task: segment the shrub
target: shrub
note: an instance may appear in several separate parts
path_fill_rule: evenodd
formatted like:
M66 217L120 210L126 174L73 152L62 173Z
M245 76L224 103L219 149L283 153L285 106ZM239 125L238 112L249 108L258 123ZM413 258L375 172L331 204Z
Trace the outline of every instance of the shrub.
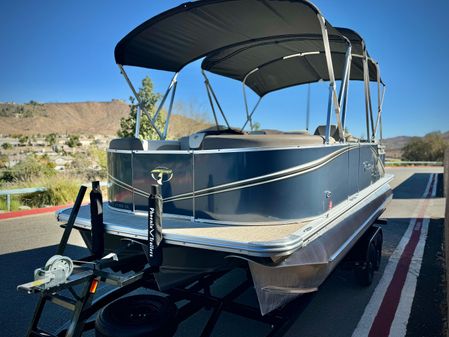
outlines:
M408 143L402 150L402 160L419 161L443 161L445 149L449 147L448 141L445 141L440 132L433 132L426 135L422 138L412 138Z
M21 136L19 138L19 143L22 145L24 145L29 142L29 137L25 135Z
M8 168L9 164L9 157L7 155L1 154L0 155L0 169L3 169Z
M9 143L6 142L1 145L4 150L7 150L12 148L12 145Z
M138 96L143 105L148 112L154 118L153 114L155 113L156 104L162 95L154 92L153 84L150 78L147 76L142 81L142 87L139 89ZM120 130L118 130L117 135L122 138L127 137L134 137L138 105L134 98L130 97L131 102L129 115L120 119ZM142 112L142 117L140 121L140 130L139 134L141 139L160 139L156 131L155 131L147 117L144 117ZM165 123L163 119L162 113L160 113L155 120L155 125L159 130L163 129Z
M69 135L67 142L66 140L66 146L67 144L70 148L77 147L78 147L82 145L79 140L79 136L77 135Z
M19 196L11 196L10 211L18 211L21 205L19 198ZM0 210L7 211L7 207L6 196L4 197L0 197Z
M45 138L46 143L47 142L49 146L52 146L56 144L56 140L57 136L55 133L50 133L52 134L48 134Z
M54 169L54 163L49 161L48 157L44 156L40 158L34 156L30 156L16 164L11 170L5 171L0 179L7 182L25 182L30 181L37 178L43 177L47 177L55 175L56 173Z
M74 202L78 193L80 186L83 183L79 180L63 175L45 179L34 183L48 189L44 192L25 195L21 196L21 202L25 205L32 207L41 207L53 205L62 205Z

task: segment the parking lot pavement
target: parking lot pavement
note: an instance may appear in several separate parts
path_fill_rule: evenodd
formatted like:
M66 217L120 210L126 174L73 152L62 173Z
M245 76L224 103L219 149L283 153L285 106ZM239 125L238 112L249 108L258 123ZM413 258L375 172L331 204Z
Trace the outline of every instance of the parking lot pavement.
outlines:
M420 235L416 250L410 258L410 265L414 267L414 258L422 250L420 269L407 270L404 286L408 285L407 293L401 293L400 299L407 295L410 308L408 313L403 311L404 304L399 304L392 319L398 321L400 317L405 324L403 333L407 336L441 336L443 331L444 299L442 244L444 200L441 196L442 169L437 168L394 168L387 171L396 175L391 185L394 191L394 198L382 217L387 218L387 224L383 226L384 242L382 265L371 286L363 288L356 284L352 271L339 266L329 277L315 294L298 299L293 307L291 326L284 336L315 336L324 337L352 336L360 324L375 321L375 317L368 316L379 314L366 309L374 302L382 302L372 296L379 293L379 284L385 283L386 275L391 272L399 247L410 238L407 235L420 223L426 233ZM43 265L48 258L53 255L62 233L56 222L53 214L41 215L0 221L0 267L2 271L0 294L2 300L0 308L0 336L23 336L30 321L36 300L35 296L16 292L16 285L32 280L34 269ZM229 314L223 314L218 323L213 336L263 336L270 331L269 326ZM180 325L176 336L198 336L211 312L204 309ZM68 316L54 306L48 307L43 324L53 329L61 326ZM243 278L243 273L238 270L219 280L212 290L216 293L221 293ZM69 243L67 255L76 258L86 253L79 235L74 233ZM435 187L435 194L425 202L426 207L423 215L417 215L418 209L423 207L423 195L430 184L431 174L435 174L438 183ZM256 304L254 291L250 290L239 301ZM415 285L411 291L408 282L410 273L415 274ZM365 328L364 333L358 336L368 335ZM418 216L422 216L422 220L416 220Z

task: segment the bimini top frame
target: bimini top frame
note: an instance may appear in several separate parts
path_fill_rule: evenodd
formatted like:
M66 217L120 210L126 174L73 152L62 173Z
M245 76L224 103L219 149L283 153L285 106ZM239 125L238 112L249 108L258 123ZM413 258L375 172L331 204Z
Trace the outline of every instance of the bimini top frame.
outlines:
M306 0L293 0L289 1L275 0L264 1L254 0L201 0L184 4L163 13L145 22L132 31L117 44L115 51L115 59L138 101L140 107L147 116L161 139L165 139L175 93L178 73L186 65L197 59L225 49L247 45L248 41L257 42L293 38L319 41L327 69L327 78L330 84L330 106L334 107L339 129L342 134L343 130L340 114L340 104L336 88L336 82L330 42L337 41L346 42L347 40L340 31L330 25L315 6ZM145 109L123 68L124 65L136 66L174 72L175 74L153 118ZM172 93L165 129L159 131L155 125L155 121L170 92ZM226 118L206 77L206 86L210 100L214 99L228 126ZM138 133L139 119L136 125L136 136ZM214 110L214 118L217 119Z
M329 80L329 75L326 66L326 60L324 46L321 39L307 38L281 37L265 41L249 41L245 44L229 47L207 56L202 63L202 68L216 74L238 80L242 82L243 92L247 119L242 129L249 123L252 129L252 116L262 97L273 91L300 84ZM342 80L338 100L342 108L342 124L344 124L346 111L348 80L365 80L366 71L364 61L367 60L369 81L380 81L380 76L376 62L369 57L365 49L363 39L354 31L344 28L335 28L345 35L344 39L330 41L332 60L335 73L335 80ZM250 114L246 97L246 86L250 87L260 97Z

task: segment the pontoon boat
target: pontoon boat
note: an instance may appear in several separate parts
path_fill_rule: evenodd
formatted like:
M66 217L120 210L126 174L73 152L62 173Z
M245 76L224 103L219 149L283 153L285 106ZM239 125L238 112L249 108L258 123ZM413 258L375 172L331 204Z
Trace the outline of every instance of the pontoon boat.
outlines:
M143 242L148 240L148 201L151 185L160 184L164 202L162 224L164 262L156 275L161 291L187 276L221 268L231 268L236 264L249 266L262 314L272 311L301 294L315 291L335 267L383 212L392 194L388 182L393 178L384 172L384 149L382 145L382 106L385 89L377 63L371 58L361 37L350 29L333 27L312 3L302 0L200 0L184 4L153 17L133 30L118 43L115 50L115 60L134 94L139 98L125 71L125 65L173 72L173 77L157 111L145 111L143 101L137 117L136 137L112 140L108 152L109 198L103 210L107 250L120 245L120 239L127 238ZM253 117L263 97L276 90L321 81L329 82L328 110L323 112L323 122L313 134L307 132L253 131ZM201 70L215 123L211 128L177 140L166 140L180 70L197 59L202 59ZM240 129L231 126L208 77L209 72L242 82L245 105L242 109L247 121ZM363 81L365 89L366 138L362 139L349 135L345 130L349 82ZM91 225L89 206L83 206L75 222L89 248ZM141 114L143 118L149 118L159 136L160 140L142 140L138 139ZM165 129L156 128L155 119L168 99ZM373 113L370 82L377 83L377 114ZM246 95L249 88L260 97L255 107L249 107ZM59 221L66 221L71 213L69 209L58 213Z

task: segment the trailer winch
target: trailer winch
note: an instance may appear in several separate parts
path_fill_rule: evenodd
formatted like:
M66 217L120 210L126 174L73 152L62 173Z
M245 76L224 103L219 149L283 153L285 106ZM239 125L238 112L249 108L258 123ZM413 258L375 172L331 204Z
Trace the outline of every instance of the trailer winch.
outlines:
M39 268L35 269L34 274L34 281L22 286L35 287L40 287L44 289L48 289L59 285L65 283L72 273L74 268L74 265L72 259L66 256L58 255L54 255L47 261L44 268Z

